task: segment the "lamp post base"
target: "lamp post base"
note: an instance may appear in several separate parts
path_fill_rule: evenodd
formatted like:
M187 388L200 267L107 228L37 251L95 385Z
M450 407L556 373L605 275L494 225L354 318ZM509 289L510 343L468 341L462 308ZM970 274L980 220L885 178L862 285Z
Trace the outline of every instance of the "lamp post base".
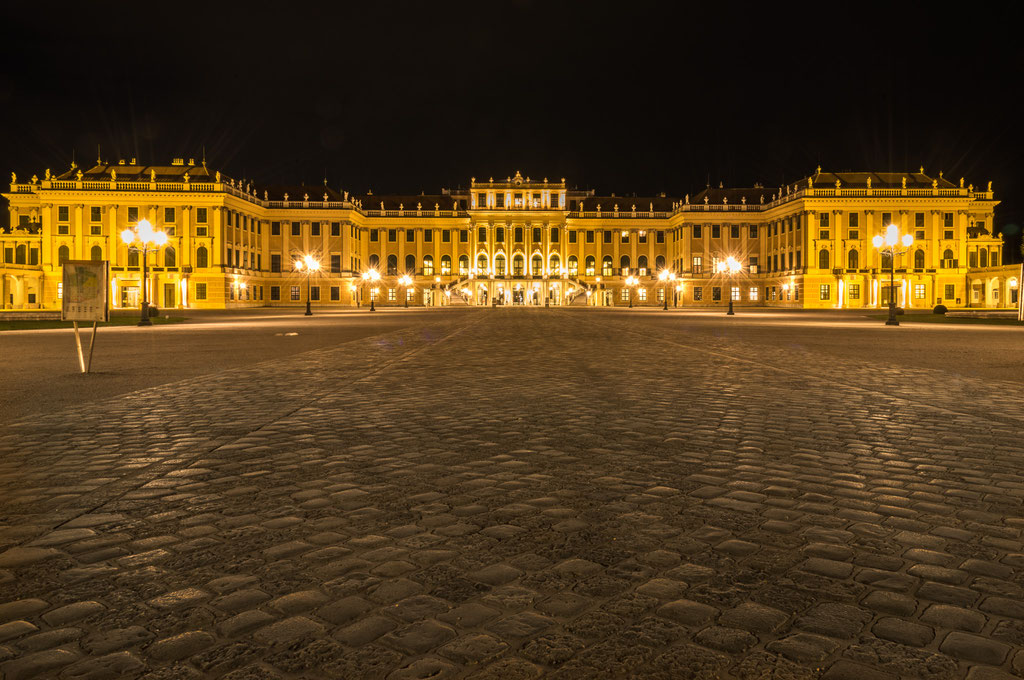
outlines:
M728 315L735 315L734 309L733 306L733 302L730 298L727 314Z
M375 310L374 302L371 298L371 302L369 310L370 312L374 312Z
M151 320L147 319L142 319L138 322L137 326L151 326L153 325Z
M899 320L893 319L888 319L885 323L885 325L892 326L899 326L900 324Z
M306 308L304 315L307 316L312 316L312 314L310 302L307 301Z
M149 317L149 307L148 302L143 302L141 309L141 317L138 326L149 326L153 325Z

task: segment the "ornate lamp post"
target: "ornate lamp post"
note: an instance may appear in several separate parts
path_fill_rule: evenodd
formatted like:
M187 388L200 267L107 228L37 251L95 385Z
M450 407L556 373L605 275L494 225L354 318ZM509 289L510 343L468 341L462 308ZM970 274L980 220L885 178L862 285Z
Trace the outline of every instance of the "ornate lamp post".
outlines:
M638 281L637 277L631 276L626 276L625 283L629 290L629 303L628 307L631 308L633 307L633 287L637 285Z
M308 254L294 261L294 267L296 271L301 271L305 270L307 279L307 298L305 316L312 316L311 305L311 291L310 278L313 273L319 271L321 266L319 261L311 255Z
M142 289L141 318L137 326L148 326L152 325L148 312L149 306L147 293L148 279L147 269L148 251L157 251L168 242L168 235L163 231L154 229L148 220L143 219L138 221L134 228L127 228L121 232L122 241L127 245L130 250L134 250L142 254Z
M362 274L363 281L372 285L379 281L381 275L376 270L370 269ZM375 297L373 291L373 288L370 289L370 312L375 312L374 299Z
M888 300L889 316L884 325L898 326L899 322L896 317L894 282L895 256L904 254L913 243L914 239L913 235L909 233L900 236L899 227L894 224L889 224L884 235L875 235L872 240L873 245L883 253L888 253L890 260L890 283ZM896 250L898 244L903 245L903 250Z
M716 273L725 274L729 276L730 287L729 288L729 302L727 315L734 315L732 288L733 277L743 268L740 263L734 256L730 256L724 261L720 261L716 263Z
M670 282L674 281L676 277L674 272L672 272L664 268L659 274L658 277L663 283L663 291L664 302L663 309L667 311L668 309L668 293Z
M408 303L410 292L411 294L412 278L406 274L399 278L398 283L405 288L405 302L404 304L405 308L408 308Z

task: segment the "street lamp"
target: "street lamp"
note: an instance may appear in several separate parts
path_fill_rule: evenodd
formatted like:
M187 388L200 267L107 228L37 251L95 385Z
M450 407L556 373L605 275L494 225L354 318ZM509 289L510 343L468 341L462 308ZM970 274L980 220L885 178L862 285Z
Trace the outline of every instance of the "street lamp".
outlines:
M398 282L401 286L405 287L405 308L408 308L409 295L411 291L412 279L408 274L401 276Z
M363 282L373 284L380 280L380 273L373 269L370 269L362 274ZM370 296L370 312L375 312L373 288L371 289Z
M142 289L141 318L137 326L148 326L152 325L148 312L149 305L147 293L148 276L147 271L147 255L150 250L158 251L169 240L166 232L159 230L154 230L150 222L146 218L138 221L134 228L127 228L121 232L122 240L128 247L142 253Z
M734 315L732 288L732 277L741 270L742 266L740 262L733 256L729 256L725 261L720 261L716 262L716 273L725 274L729 276L730 285L729 290L729 302L727 315Z
M311 293L310 278L313 273L319 271L321 266L319 261L311 255L308 254L294 261L294 267L296 271L300 271L305 270L307 278L307 298L305 316L312 316L311 305Z
M638 278L633 276L629 276L625 279L625 283L629 290L629 303L628 307L631 308L633 307L633 292L632 288L639 282Z
M894 282L895 256L904 254L913 243L914 239L913 235L909 233L900 236L898 226L894 224L889 224L884 235L875 235L872 240L873 245L883 253L889 253L890 263L889 310L889 316L884 325L898 326L899 322L896 317ZM903 250L895 250L898 244L903 246Z
M659 274L658 277L663 283L663 288L664 302L663 309L667 311L668 309L668 302L667 295L670 282L676 279L675 273L664 268Z

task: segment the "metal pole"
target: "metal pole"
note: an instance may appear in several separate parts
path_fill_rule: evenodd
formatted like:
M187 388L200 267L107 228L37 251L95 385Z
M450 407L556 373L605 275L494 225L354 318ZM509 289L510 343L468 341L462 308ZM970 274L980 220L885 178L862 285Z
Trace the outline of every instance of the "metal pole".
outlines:
M890 247L890 274L889 305L889 317L885 325L899 326L899 322L896 318L895 307L894 282L894 276L895 254L894 250Z
M306 310L304 315L308 316L312 316L311 307L311 296L310 272L307 266L307 295Z
M149 307L147 292L148 281L147 266L147 259L148 248L144 245L142 251L142 278L141 285L142 289L141 318L137 326L151 326L153 322L149 319L148 308Z
M1017 289L1018 293L1018 321L1024 321L1024 262L1021 263L1021 273L1018 279Z
M664 301L663 310L667 311L668 309L668 287L667 284L664 288Z

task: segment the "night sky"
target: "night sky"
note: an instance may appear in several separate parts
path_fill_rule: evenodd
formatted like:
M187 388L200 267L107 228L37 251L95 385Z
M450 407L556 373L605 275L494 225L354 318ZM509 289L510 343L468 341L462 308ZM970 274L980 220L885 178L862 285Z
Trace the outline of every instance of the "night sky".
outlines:
M91 166L101 145L103 160L137 157L141 163L168 163L173 156L201 158L232 176L266 182L321 183L356 192L416 193L466 185L471 177L566 177L569 185L623 194L696 193L708 183L777 185L822 170L944 171L947 178L983 186L991 179L1000 201L995 226L1017 236L1024 221L1024 146L1019 99L1024 79L1021 9L962 4L955 13L913 3L775 3L754 8L717 2L703 5L563 3L520 1L484 3L336 3L317 11L299 3L251 3L230 11L216 3L8 4L0 25L0 118L0 170L24 176L68 169L73 150L80 166Z

